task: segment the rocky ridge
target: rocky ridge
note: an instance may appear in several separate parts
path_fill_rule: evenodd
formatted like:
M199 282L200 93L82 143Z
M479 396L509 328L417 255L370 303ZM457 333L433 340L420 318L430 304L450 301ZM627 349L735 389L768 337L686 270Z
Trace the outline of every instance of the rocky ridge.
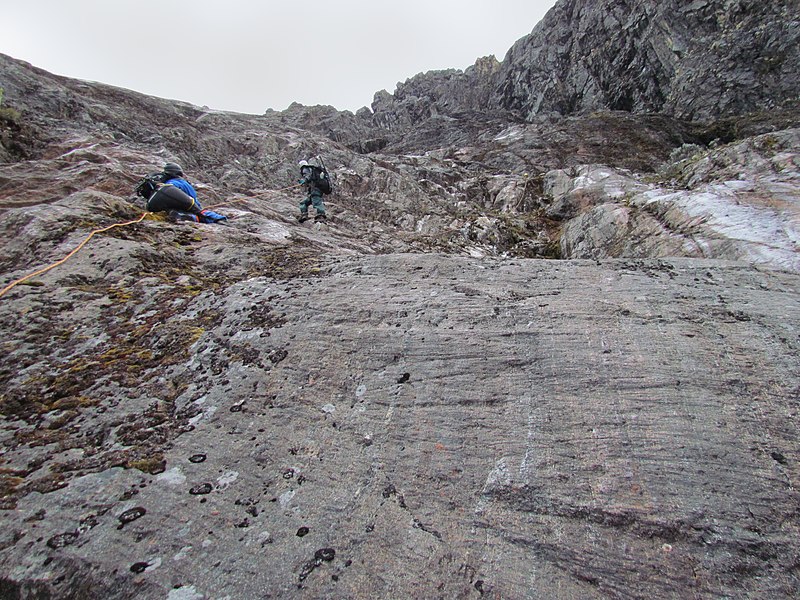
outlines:
M543 114L573 115L598 110L619 110L637 113L661 112L682 119L705 121L778 107L785 99L797 99L800 27L795 0L762 3L754 0L711 0L652 2L566 0L557 3L529 35L514 43L501 64L493 57L482 58L468 70L424 73L399 84L394 94L377 93L372 106L377 123L390 126L405 122L417 123L437 114L451 115L472 111L510 113L530 123Z
M798 594L797 512L798 302L798 111L791 92L777 86L764 91L779 109L710 99L711 83L684 102L714 116L701 122L651 107L654 77L645 77L632 110L609 110L607 90L580 101L574 114L559 116L557 94L531 112L537 78L530 49L566 31L564 15L580 16L574 48L607 48L591 65L626 87L614 47L629 47L633 65L652 64L634 37L644 32L655 50L667 43L652 34L673 16L654 3L636 4L618 38L621 3L562 2L500 62L485 58L472 69L419 75L357 114L301 105L259 116L221 112L56 76L0 54L4 109L0 116L0 261L3 285L63 256L97 227L138 217L144 209L130 192L139 176L172 159L182 164L204 200L232 218L227 226L173 224L156 216L97 236L68 262L1 296L0 597L189 599L279 597L793 598ZM697 1L685 25L700 39L740 43L736 28L761 23L770 48L789 51L793 22L770 26L787 6ZM295 163L320 153L336 178L329 225L296 224ZM560 80L566 90L581 54L565 53ZM675 74L700 57L701 44L687 48ZM716 64L726 80L749 66ZM497 88L503 76L533 87Z

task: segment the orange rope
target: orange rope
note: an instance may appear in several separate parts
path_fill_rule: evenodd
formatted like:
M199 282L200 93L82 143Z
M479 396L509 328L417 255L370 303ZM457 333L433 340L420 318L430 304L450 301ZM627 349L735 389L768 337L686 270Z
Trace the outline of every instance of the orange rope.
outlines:
M75 254L84 246L85 246L94 235L107 231L116 227L120 227L135 224L141 222L145 217L149 213L145 212L138 219L122 223L114 224L100 229L94 230L74 249L62 259L50 265L12 282L0 291L0 297L4 296L5 294L16 286L36 276L44 273L64 263Z
M110 230L117 227L122 227L135 224L141 222L147 215L152 213L145 212L138 218L134 220L121 223L117 223L103 228L91 231L87 237L75 248L60 260L19 279L13 281L0 291L0 297L3 297L5 294L18 285L32 278L45 273L54 268L62 264L74 255L89 242L94 235ZM215 205L209 208L215 208L246 200L284 191L297 187L302 184L297 184L276 190L272 190L253 196L230 202Z

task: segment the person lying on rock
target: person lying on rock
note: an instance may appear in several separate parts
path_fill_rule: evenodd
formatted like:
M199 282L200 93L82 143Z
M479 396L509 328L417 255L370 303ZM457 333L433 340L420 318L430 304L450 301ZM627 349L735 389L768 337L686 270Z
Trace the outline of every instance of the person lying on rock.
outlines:
M146 176L139 184L136 189L137 194L147 201L146 209L151 212L166 212L171 221L189 221L207 223L215 223L226 220L225 216L208 209L203 209L197 198L197 193L193 186L185 179L182 168L177 163L167 162L164 167L162 173L156 173Z
M300 168L300 178L297 182L306 186L307 196L299 203L300 214L297 219L301 223L309 219L309 206L313 206L316 210L315 221L325 220L327 218L325 206L322 197L324 193L330 193L329 183L326 187L327 175L321 167L312 164L306 160L301 160L298 164Z

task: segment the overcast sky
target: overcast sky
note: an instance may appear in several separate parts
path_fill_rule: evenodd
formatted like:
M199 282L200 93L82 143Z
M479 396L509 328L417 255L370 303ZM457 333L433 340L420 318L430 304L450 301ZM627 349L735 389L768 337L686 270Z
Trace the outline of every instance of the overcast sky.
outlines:
M259 114L270 108L283 111L293 100L307 105L326 104L352 111L371 104L374 93L382 89L393 92L397 83L424 71L449 68L466 69L479 57L494 54L500 61L512 44L532 30L556 0L327 0L279 1L229 0L0 0L0 52L60 75L106 83L160 97L181 100L222 110Z

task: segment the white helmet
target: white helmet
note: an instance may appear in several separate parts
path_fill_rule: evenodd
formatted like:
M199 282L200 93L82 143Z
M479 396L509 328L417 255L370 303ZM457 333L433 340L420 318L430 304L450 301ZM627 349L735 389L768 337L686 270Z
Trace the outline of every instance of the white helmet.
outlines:
M301 160L298 164L299 167L302 168L308 166L310 166L309 162L306 160Z

